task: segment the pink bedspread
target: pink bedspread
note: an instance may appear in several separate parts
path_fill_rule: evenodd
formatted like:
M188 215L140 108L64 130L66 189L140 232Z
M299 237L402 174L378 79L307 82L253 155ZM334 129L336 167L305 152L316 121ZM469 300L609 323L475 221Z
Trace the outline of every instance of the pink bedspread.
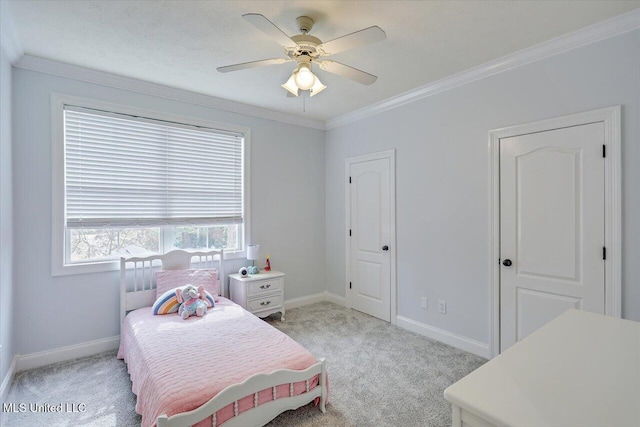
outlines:
M226 387L243 381L254 374L271 372L278 369L303 370L317 362L310 353L288 336L223 297L203 318L194 317L184 320L177 315L153 315L150 307L138 309L128 314L123 324L118 358L125 360L133 384L132 389L137 396L136 412L142 414L142 427L155 425L157 417L163 414L171 415L192 410L202 405ZM217 424L222 423L234 415L233 406L230 405L217 412ZM239 413L253 407L253 394L239 401ZM272 391L268 389L259 392L259 405L272 399ZM289 385L285 384L277 387L277 396L289 396ZM294 394L300 394L306 390L305 382L294 384ZM318 384L316 375L311 386Z

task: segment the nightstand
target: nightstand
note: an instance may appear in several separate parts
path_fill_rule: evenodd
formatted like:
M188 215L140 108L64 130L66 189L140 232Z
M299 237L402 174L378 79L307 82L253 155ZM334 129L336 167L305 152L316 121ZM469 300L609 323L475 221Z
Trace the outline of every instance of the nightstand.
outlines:
M265 317L271 314L281 312L281 320L285 321L284 294L284 273L276 271L268 271L261 270L258 274L250 275L243 277L239 274L230 274L230 294L231 300L245 309L259 317Z

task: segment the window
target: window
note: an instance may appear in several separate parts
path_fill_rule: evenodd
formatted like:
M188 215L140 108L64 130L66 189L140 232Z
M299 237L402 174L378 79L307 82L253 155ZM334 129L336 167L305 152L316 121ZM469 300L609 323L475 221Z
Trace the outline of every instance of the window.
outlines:
M171 116L159 118L157 114L127 109L54 95L53 117L63 122L54 134L54 275L113 269L121 255L163 253L176 249L225 248L225 254L243 256L247 232L246 199L246 148L248 131L228 128L214 123L204 123Z

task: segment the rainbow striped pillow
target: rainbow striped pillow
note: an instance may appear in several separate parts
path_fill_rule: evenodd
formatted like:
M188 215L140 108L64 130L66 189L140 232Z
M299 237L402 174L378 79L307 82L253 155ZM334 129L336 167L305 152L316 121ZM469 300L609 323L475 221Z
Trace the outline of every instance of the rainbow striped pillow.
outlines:
M176 293L176 289L179 288L174 288L163 293L155 302L152 307L154 315L162 315L166 314L177 313L179 305ZM214 306L214 299L211 294L207 291L205 291L207 302L208 309Z

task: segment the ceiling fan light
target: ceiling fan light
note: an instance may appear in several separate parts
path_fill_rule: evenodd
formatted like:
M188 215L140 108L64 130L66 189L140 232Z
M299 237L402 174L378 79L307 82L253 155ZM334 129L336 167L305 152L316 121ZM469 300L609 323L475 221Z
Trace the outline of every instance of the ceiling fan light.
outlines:
M310 96L312 97L327 88L327 86L323 84L322 83L316 75L315 84L311 87L310 92Z
M293 73L286 83L281 85L284 88L289 92L296 96L298 96L298 86L296 85L295 78L295 73Z
M295 82L298 88L302 90L308 90L312 88L316 80L316 76L312 72L307 64L300 64L299 68L295 73Z

